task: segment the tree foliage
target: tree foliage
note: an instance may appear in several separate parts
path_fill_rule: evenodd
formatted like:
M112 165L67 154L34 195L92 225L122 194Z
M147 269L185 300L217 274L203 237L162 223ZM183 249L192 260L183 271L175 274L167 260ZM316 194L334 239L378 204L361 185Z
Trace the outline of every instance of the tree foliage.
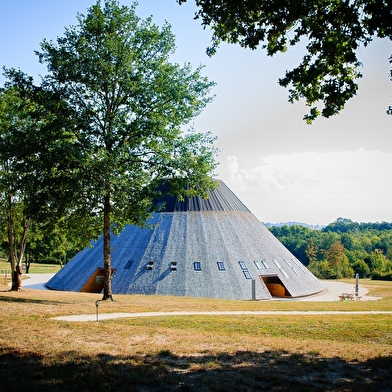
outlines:
M16 168L18 161L14 156L13 151L14 143L13 134L29 126L30 122L28 111L29 102L25 102L21 100L17 92L10 89L0 91L0 193L2 208L0 212L0 220L4 235L3 241L6 245L12 273L12 290L19 290L21 286L21 262L23 258L29 224L29 220L23 215L24 202L29 196L27 190L19 184L25 184Z
M55 96L32 85L32 79L18 71L10 70L5 73L8 79L4 88L0 90L0 195L2 202L2 207L0 211L0 220L1 228L6 234L2 244L6 246L11 267L13 280L12 290L19 290L21 285L20 277L22 260L24 256L27 243L27 237L32 220L42 225L52 224L64 211L64 201L70 193L64 192L73 181L67 181L72 173L70 161L66 155L68 142L72 139L62 126L60 105ZM53 115L52 105L56 106L56 115Z
M74 150L79 159L81 168L77 182L78 203L74 205L70 215L76 224L80 219L83 227L89 218L102 218L100 227L104 234L104 254L105 280L104 299L111 298L110 235L111 231L121 230L126 224L144 225L146 220L154 209L153 200L159 196L159 187L162 182L169 182L169 192L185 195L205 194L215 186L211 177L215 164L214 159L216 153L211 135L184 131L184 125L189 123L211 100L210 91L214 84L201 75L202 67L193 70L189 64L181 65L170 63L169 58L175 48L175 41L169 25L165 24L161 29L152 23L152 19L141 20L135 13L136 3L130 7L124 6L113 0L106 0L102 6L100 0L88 10L87 15L78 15L78 25L67 28L63 36L52 42L44 40L38 53L41 62L47 64L48 74L45 78L44 87L58 94L70 109L71 128L76 140Z
M308 227L296 226L270 227L271 232L300 260L317 276L321 278L328 278L353 277L355 273L359 273L360 277L384 277L392 275L392 224L387 222L367 223L354 222L349 219L340 218L321 230L314 230Z
M195 18L200 19L203 26L208 26L213 30L212 46L208 50L209 55L215 53L221 41L239 44L254 50L260 46L271 56L279 52L285 52L289 47L302 43L306 43L306 51L301 62L296 68L286 71L286 75L278 81L280 85L289 88L289 102L295 102L303 97L310 108L309 113L304 117L309 123L319 116L329 117L338 113L342 110L346 102L356 94L358 88L356 80L362 76L360 70L361 63L357 56L358 48L362 45L366 46L376 37L392 39L391 6L390 0L318 0L310 1L294 0L288 1L276 0L272 1L266 0L196 0L198 11ZM188 0L176 0L181 4Z

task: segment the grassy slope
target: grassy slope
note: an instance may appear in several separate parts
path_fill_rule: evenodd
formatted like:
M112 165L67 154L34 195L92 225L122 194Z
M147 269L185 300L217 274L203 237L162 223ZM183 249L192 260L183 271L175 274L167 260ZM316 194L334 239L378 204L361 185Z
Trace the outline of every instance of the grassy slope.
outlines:
M390 390L392 383L392 315L229 316L195 316L122 319L84 323L56 322L50 318L58 315L95 313L95 301L101 295L23 289L21 293L12 293L0 282L0 384L6 391L106 391L110 390L161 391L217 391L288 390L292 391L321 390ZM100 302L100 312L117 312L178 310L392 310L392 282L378 282L366 281L371 295L382 296L380 301L346 302L233 301L149 296L115 296L115 302Z

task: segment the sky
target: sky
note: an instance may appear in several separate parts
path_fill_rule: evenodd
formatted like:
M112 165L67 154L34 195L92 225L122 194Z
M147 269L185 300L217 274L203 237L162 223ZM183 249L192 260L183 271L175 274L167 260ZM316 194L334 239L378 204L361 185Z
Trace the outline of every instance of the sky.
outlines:
M211 31L202 27L199 21L193 19L196 8L192 0L180 6L173 0L138 0L137 14L142 18L152 16L155 23L160 26L166 21L171 24L177 47L171 61L181 64L190 62L194 68L204 64L203 74L216 83L213 93L215 98L192 124L197 132L210 132L217 137L216 147L220 149L216 177L222 179L250 210L263 222L300 222L317 225L326 225L341 217L360 222L392 222L392 117L385 113L392 100L392 83L388 77L389 67L388 58L392 52L391 41L377 39L369 47L360 49L359 57L363 64L363 78L359 80L359 91L340 114L328 119L319 118L310 126L301 119L308 111L303 102L292 104L288 102L288 91L278 85L278 79L300 62L303 54L303 47L290 48L286 53L269 58L261 49L253 51L234 45L222 44L215 57L207 57L205 50L210 45ZM39 75L44 75L46 70L34 53L43 39L54 41L64 33L64 28L77 24L76 13L85 13L96 0L0 0L0 66L19 68L39 81ZM120 0L120 4L131 5L132 0ZM5 82L1 75L0 86Z

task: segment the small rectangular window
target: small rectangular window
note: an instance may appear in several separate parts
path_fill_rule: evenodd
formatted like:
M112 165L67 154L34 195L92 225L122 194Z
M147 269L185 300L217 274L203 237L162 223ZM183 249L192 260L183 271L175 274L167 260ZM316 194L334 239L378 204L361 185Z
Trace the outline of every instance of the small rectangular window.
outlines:
M273 259L273 261L278 268L281 268L281 265L279 264L277 260Z
M308 270L304 269L301 263L297 262L297 260L293 259L290 260L303 272L306 273L307 271Z
M295 267L291 267L292 271L298 276L299 276L299 273L293 268Z
M268 262L267 264L267 259L266 261L265 259L261 261L265 268L268 269L270 268Z
M249 271L247 270L243 270L244 275L246 278L247 279L252 279L252 277Z
M291 259L291 260L294 264L298 266L298 264L296 260L295 259Z
M225 262L217 262L218 269L221 271L227 270L226 269L224 263Z
M288 260L284 259L284 260L288 266L290 266L292 269L292 266Z
M288 260L284 259L284 260L286 263L296 275L300 275L299 274L295 269L294 267Z
M263 269L261 262L257 260L255 260L254 263L256 266L256 268L260 270Z
M239 264L242 270L246 270L248 269L244 261L239 261Z
M281 268L279 268L280 272L286 277L288 277L287 273L285 272L286 271Z
M132 260L128 260L124 268L126 269L130 269L134 261Z
M201 263L199 262L194 262L194 270L199 271L201 271Z

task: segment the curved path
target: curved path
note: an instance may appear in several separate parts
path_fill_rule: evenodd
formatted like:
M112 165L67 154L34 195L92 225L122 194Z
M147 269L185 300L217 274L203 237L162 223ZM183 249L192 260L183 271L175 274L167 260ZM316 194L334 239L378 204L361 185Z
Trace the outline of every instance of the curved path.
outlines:
M382 314L387 314L392 315L392 311L223 311L201 312L174 311L172 312L150 312L128 313L111 313L99 314L62 316L51 318L54 320L74 322L96 321L121 318L159 317L164 316L174 316L205 315L209 316L218 315L249 315L253 316L288 315L320 315L318 314L337 315L342 314L349 315Z

